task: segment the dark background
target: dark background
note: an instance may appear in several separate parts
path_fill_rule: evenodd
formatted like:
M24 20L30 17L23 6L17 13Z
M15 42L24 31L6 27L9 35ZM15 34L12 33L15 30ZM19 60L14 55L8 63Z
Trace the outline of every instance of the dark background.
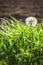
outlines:
M18 19L22 20L26 20L24 19L29 16L34 16L41 19L42 18L43 20L43 0L0 0L0 17L3 17L11 15Z

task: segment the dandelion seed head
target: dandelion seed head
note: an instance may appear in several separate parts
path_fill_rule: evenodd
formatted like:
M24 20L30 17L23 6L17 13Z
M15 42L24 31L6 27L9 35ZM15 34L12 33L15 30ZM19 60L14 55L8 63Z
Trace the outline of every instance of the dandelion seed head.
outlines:
M34 17L27 17L25 23L27 24L25 25L31 26L29 25L35 26L37 23L37 19Z

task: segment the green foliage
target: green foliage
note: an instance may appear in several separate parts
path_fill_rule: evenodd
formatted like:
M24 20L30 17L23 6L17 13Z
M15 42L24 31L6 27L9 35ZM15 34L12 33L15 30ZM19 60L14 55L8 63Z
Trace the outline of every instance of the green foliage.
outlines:
M43 65L43 23L41 23L35 26L36 27L28 26L25 25L20 23L15 23L9 24L9 23L5 26L0 26L0 65ZM14 17L13 20L15 20ZM7 21L7 20L6 19L6 21Z

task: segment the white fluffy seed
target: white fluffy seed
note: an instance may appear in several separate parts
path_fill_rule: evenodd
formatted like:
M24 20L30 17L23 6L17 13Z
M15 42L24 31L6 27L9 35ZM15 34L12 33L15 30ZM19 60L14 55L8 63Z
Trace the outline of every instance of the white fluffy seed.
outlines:
M36 18L34 17L27 17L25 21L26 25L31 26L29 25L34 26L38 23Z

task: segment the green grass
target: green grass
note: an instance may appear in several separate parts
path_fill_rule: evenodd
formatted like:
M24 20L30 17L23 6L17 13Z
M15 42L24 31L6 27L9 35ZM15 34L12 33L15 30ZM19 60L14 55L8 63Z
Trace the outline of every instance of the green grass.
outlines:
M36 27L29 26L23 25L25 24L15 22L16 20L16 19L12 17L12 18L14 22L13 23L9 23L9 21L7 20L3 20L7 22L6 23L5 25L0 25L0 65L43 65L43 23L41 23L35 26Z

